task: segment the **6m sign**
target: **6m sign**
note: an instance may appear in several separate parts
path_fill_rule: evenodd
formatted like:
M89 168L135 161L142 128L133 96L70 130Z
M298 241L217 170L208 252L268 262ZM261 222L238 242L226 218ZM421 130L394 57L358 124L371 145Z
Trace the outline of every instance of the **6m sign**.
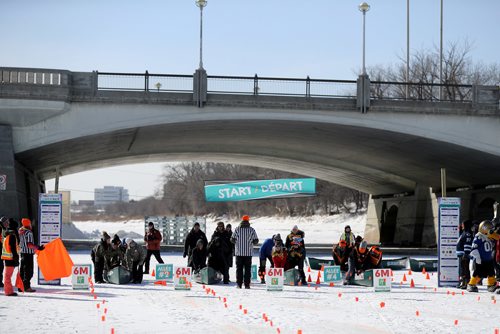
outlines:
M74 265L72 271L72 283L73 289L78 290L88 290L89 286L89 278L91 277L92 271L92 265L88 264L82 264L80 265Z
M284 280L284 269L282 268L270 268L270 269L266 271L266 276L265 276L267 291L281 291L283 290Z
M391 290L391 286L392 270L390 269L374 269L373 272L373 283L374 291L377 292L390 292Z
M191 267L175 267L174 270L174 289L177 290L190 290L191 288L191 275L192 277Z

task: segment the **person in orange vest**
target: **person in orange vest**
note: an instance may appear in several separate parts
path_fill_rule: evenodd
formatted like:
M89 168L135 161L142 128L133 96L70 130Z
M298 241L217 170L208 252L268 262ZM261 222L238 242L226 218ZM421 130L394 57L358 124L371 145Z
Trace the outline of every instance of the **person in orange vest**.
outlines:
M19 230L19 241L21 249L20 255L21 259L20 264L20 275L23 282L25 292L35 292L37 291L31 288L31 280L33 276L34 262L34 251L37 250L42 251L44 248L44 246L39 246L34 243L34 238L31 224L31 220L27 218L24 218L21 220L22 226Z
M15 267L19 267L19 251L20 251L18 239L16 233L17 228L17 224L14 220L10 219L9 224L6 230L5 236L2 242L2 253L1 258L4 262L4 271L3 275L4 281L4 292L6 296L17 296L17 293L13 292L12 277Z

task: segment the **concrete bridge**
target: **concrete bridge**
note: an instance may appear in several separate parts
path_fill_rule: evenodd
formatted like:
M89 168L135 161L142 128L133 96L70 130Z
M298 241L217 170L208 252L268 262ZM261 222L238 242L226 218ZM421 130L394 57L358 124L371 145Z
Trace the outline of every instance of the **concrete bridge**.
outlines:
M356 81L249 77L208 76L199 70L193 75L172 75L84 72L40 69L0 68L0 175L7 175L7 190L0 190L1 213L13 216L36 216L38 193L44 191L44 179L97 168L129 163L163 161L206 161L236 163L283 170L315 177L371 193L366 234L369 241L403 245L429 246L436 244L436 194L441 192L440 169L446 167L448 195L459 195L463 201L462 216L483 218L490 214L489 205L500 197L500 131L499 88L411 83L370 82L361 78ZM371 96L360 96L360 85L365 85ZM411 93L408 99L401 96L407 85ZM439 90L445 91L442 101L435 99Z

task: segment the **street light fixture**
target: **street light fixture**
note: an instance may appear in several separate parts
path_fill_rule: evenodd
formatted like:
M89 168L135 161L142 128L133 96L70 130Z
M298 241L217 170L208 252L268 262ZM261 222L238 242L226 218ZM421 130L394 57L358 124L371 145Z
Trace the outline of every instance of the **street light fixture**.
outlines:
M203 41L203 8L206 7L207 3L207 1L205 0L195 0L195 4L200 8L200 56L199 69L203 69L203 57L202 53Z
M360 4L358 8L363 14L363 49L362 68L362 74L365 75L366 75L365 61L365 20L366 12L369 11L370 7L366 2L364 2Z

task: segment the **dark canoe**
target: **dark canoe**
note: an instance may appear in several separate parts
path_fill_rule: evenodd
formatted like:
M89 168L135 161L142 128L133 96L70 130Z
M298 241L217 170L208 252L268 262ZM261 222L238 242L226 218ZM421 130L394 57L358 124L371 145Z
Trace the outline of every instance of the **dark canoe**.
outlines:
M300 274L298 269L293 268L286 271L284 275L284 285L298 285L298 284L300 280Z
M335 265L334 261L333 260L321 259L310 257L308 257L309 265L311 269L316 270L320 270L322 266L331 266Z
M403 257L402 258L390 259L382 259L381 261L380 268L386 268L394 270L402 270L407 268L408 257Z
M351 285L363 286L368 287L372 287L373 285L373 270L367 270L362 275L355 275L354 280L351 281Z
M108 283L117 284L126 284L130 282L131 280L132 275L131 275L130 271L129 271L123 267L119 266L112 269L108 271L106 276L107 280Z
M413 271L417 272L421 272L425 266L426 271L429 272L434 272L438 270L438 260L434 259L418 260L410 258L410 269Z
M193 275L196 283L209 285L216 284L220 283L222 280L222 274L214 269L210 267L206 267L202 269L197 273Z

